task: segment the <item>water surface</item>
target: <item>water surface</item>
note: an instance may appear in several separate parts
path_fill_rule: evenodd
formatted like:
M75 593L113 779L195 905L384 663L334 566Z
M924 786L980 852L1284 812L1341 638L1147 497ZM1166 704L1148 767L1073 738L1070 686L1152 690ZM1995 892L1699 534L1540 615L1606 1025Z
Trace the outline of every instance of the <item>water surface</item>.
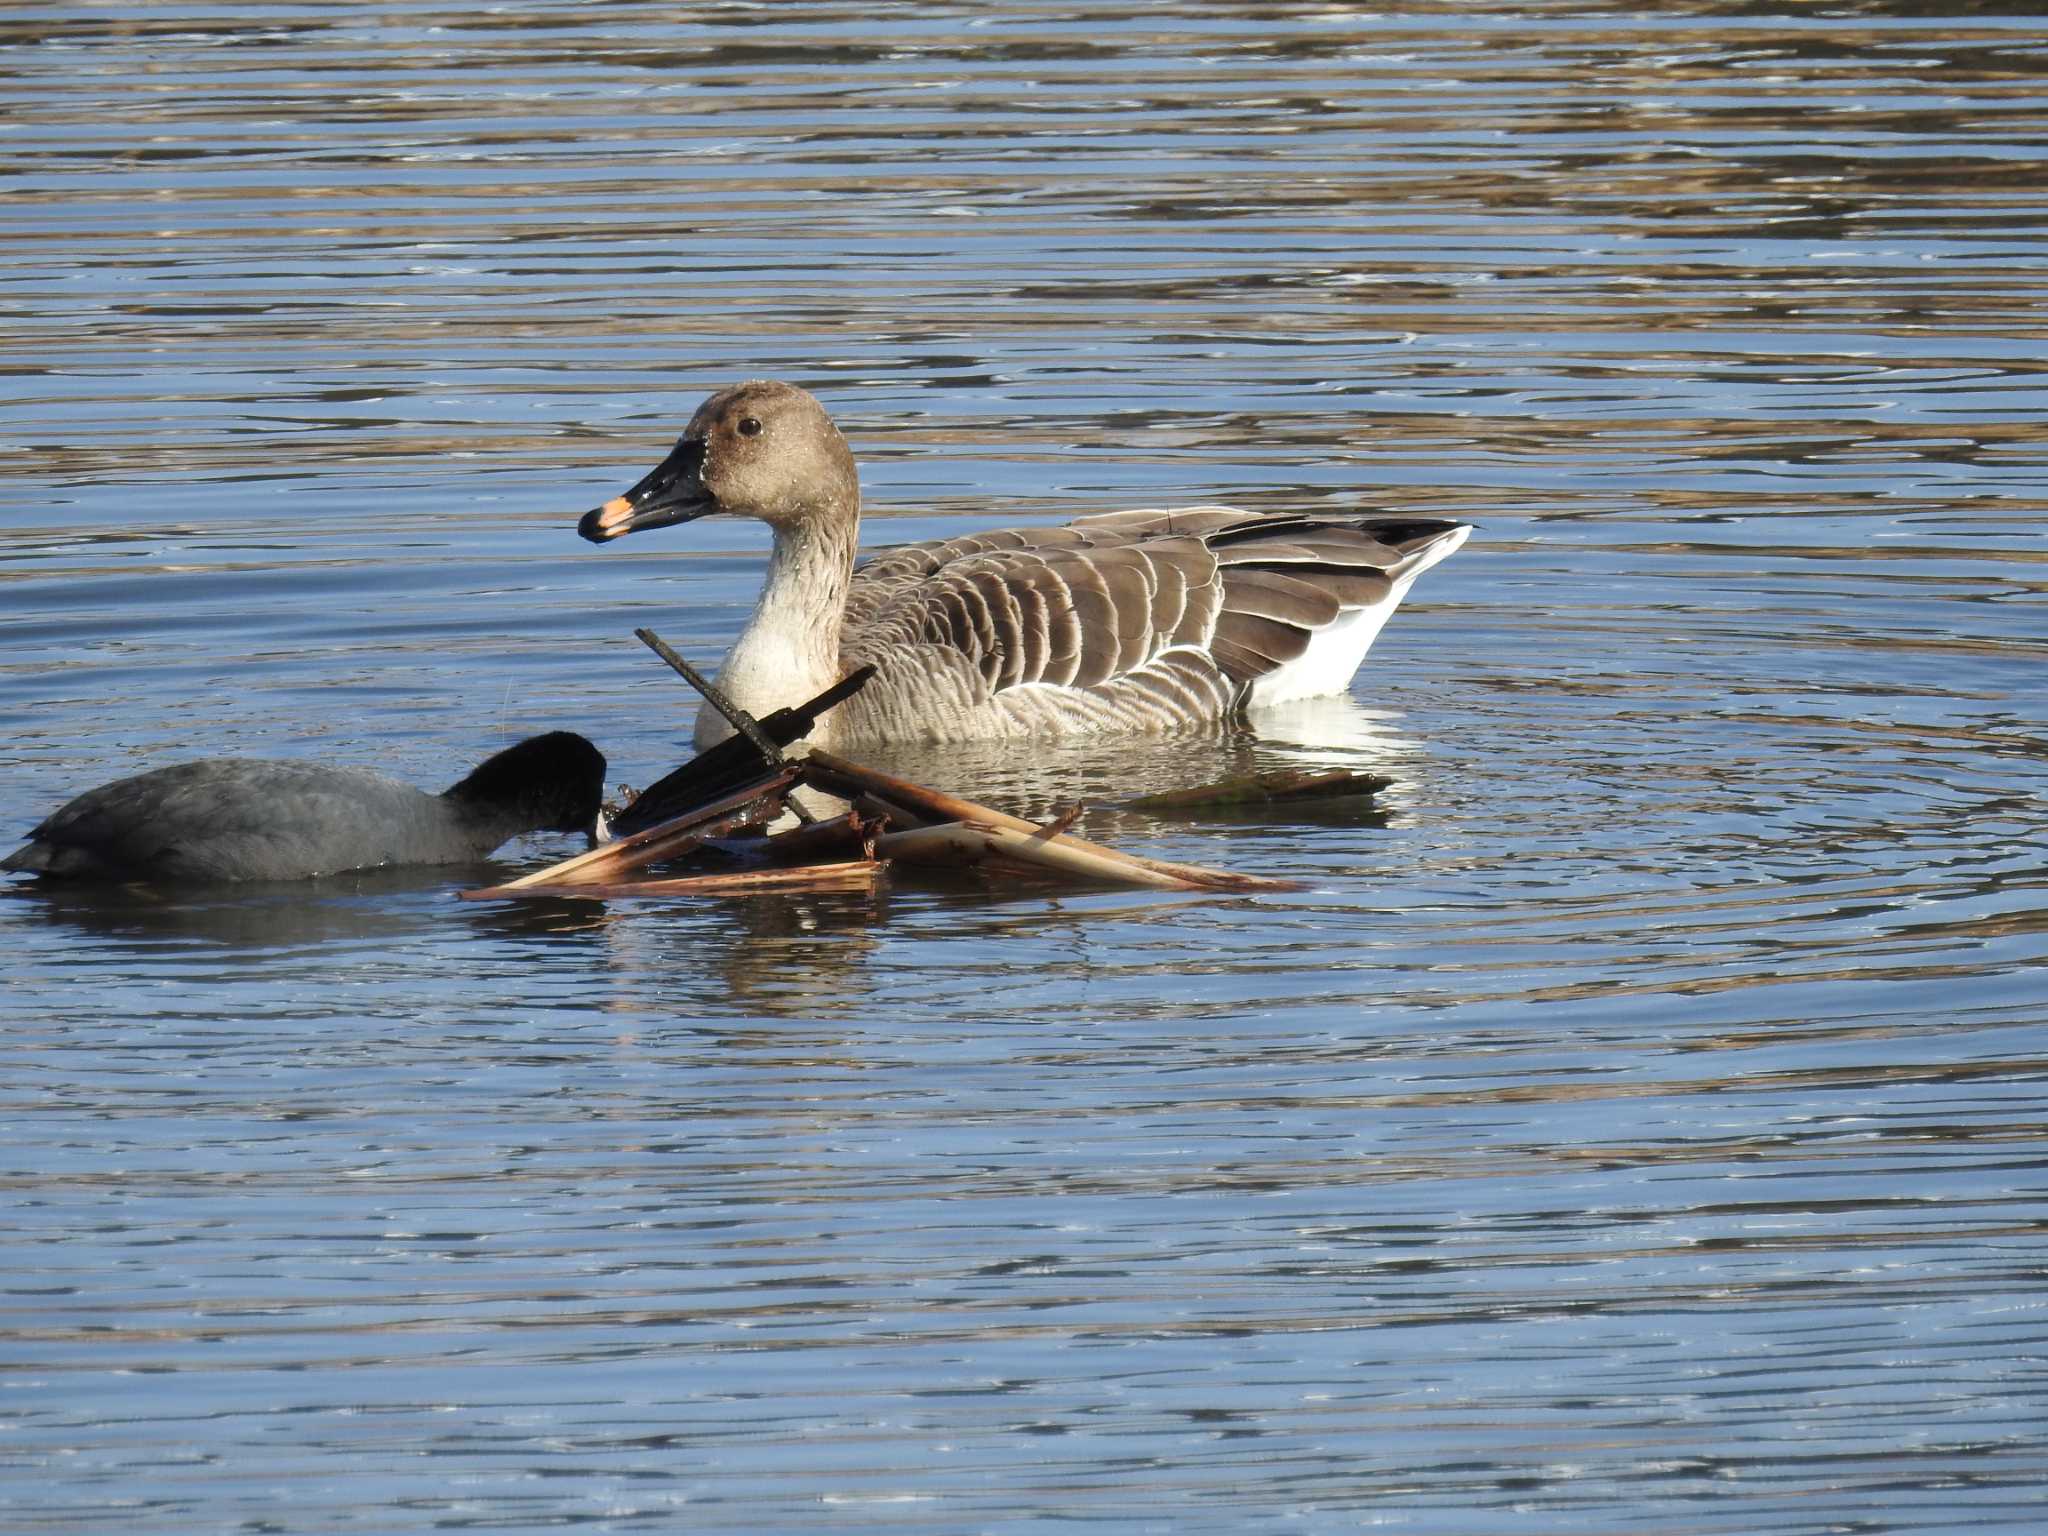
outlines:
M2047 1480L2043 959L2045 115L2041 21L2021 11L1694 7L1650 17L1533 3L1504 9L1200 6L650 7L15 6L0 24L7 111L0 345L0 815L17 832L90 783L213 750L366 762L436 786L523 733L582 728L639 784L683 754L690 704L631 628L711 660L745 617L764 563L761 530L709 522L590 550L572 520L652 464L703 392L761 374L817 389L862 456L873 544L1127 505L1200 501L1469 517L1481 530L1390 625L1351 694L1200 740L906 758L921 776L1024 808L1088 801L1088 828L1139 850L1304 879L1302 894L1218 902L925 884L729 903L463 904L440 875L349 876L286 892L2 894L5 1524L22 1531L606 1529L1771 1532L2033 1530ZM1282 764L1391 773L1383 815L1166 821L1117 808L1135 790Z

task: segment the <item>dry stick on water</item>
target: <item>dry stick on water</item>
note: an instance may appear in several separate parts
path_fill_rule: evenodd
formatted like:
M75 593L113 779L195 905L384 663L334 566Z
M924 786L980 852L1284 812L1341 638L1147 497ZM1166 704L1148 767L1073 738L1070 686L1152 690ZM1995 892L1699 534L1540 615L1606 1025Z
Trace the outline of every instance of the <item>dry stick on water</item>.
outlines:
M738 706L649 628L635 628L635 635L681 676L715 709L756 752L764 768L778 768L786 761L778 743L768 735L753 715ZM808 823L816 819L807 809L792 800L785 800L784 805L800 823Z
M1037 829L1041 835L1048 838L1066 834L1078 821L1086 808L1081 804L1077 803L1060 812L1052 819Z
M1127 802L1130 809L1157 811L1220 808L1256 808L1290 802L1370 796L1390 786L1394 781L1384 775L1350 770L1313 771L1303 770L1274 770L1195 787L1152 794Z
M705 806L498 886L461 893L467 898L478 899L534 893L546 889L615 881L623 873L691 851L707 840L748 822L775 815L800 774L797 765L788 765Z
M699 895L712 896L746 895L769 891L857 889L873 885L885 867L877 860L861 860L632 881L574 884L463 893L473 898L502 894L569 899L610 899L641 896Z
M1301 889L1299 883L1138 857L1039 827L1026 820L886 774L815 749L801 765L806 784L861 804L863 795L891 813L892 824L907 830L918 824L969 823L980 829L998 828L1038 844L1091 856L1092 878L1113 878L1105 872L1112 866L1123 871L1121 881L1162 888L1240 891ZM1006 852L1014 853L1018 845L1005 837ZM888 851L888 838L878 840L878 851ZM972 845L992 852L986 838Z
M650 787L615 822L624 835L607 844L499 886L462 894L477 899L565 888L617 888L621 876L646 865L682 857L724 833L751 822L771 821L792 804L789 794L801 771L784 757L780 747L805 735L820 715L860 690L876 669L863 666L799 706L779 709L759 721L733 706L657 636L644 629L635 632L742 729L743 735L718 744ZM871 828L848 822L818 824L809 816L799 832L818 832L807 844L790 838L770 840L770 851L782 857L868 855Z
M765 771L782 766L789 760L778 750L772 762L764 761L749 739L736 735L717 743L649 786L612 821L615 833L621 836L687 812L739 784L758 778ZM819 716L859 691L875 672L872 666L861 668L799 706L779 708L755 723L773 743L786 745L809 733Z
M738 734L709 748L653 784L614 821L622 835L678 813L736 783L786 762L782 749L810 733L819 717L860 691L875 674L875 666L863 666L801 704L777 709L757 719L737 705L649 629L641 628L634 633L733 724ZM815 818L799 802L792 802L791 809L806 824Z
M707 839L706 846L750 869L872 859L874 837L888 828L885 818L878 812L862 816L851 812L834 818L814 822L762 836L742 836L732 839Z
M782 762L781 746L765 734L755 717L732 702L726 695L648 628L636 628L634 634L676 671L759 752L765 765L773 765Z
M1146 868L1130 857L1075 838L1049 838L981 821L955 821L882 835L875 843L878 855L908 863L953 867L976 864L993 857L1030 864L1079 879L1167 890L1212 889L1216 887Z
M872 845L879 830L878 818L851 811L843 815L770 835L762 841L761 851L775 864L798 864L817 857L850 856L872 857Z

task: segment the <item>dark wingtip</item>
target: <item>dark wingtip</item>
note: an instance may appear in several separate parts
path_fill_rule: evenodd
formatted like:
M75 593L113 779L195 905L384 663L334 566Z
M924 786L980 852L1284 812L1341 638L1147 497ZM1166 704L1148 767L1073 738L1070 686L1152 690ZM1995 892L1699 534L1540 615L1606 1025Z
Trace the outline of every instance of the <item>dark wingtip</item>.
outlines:
M1444 535L1462 527L1475 526L1462 520L1369 518L1362 521L1364 529L1383 543L1398 547Z

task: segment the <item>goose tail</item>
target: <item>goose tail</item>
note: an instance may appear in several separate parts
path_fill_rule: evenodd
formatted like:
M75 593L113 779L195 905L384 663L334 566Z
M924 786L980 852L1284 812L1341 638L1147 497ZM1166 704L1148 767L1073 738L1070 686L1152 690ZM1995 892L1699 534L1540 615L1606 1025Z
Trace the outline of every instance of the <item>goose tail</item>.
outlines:
M1378 550L1353 556L1336 543L1302 540L1315 546L1313 562L1292 564L1293 571L1318 582L1334 600L1335 612L1313 627L1295 618L1296 632L1308 631L1291 645L1260 645L1268 660L1265 668L1250 679L1244 702L1257 707L1346 692L1372 645L1419 576L1457 551L1470 536L1472 525L1454 521L1401 518L1361 518L1342 525L1368 537ZM1289 571L1289 563L1262 559L1256 565L1276 574ZM1233 616L1226 614L1222 629L1230 630Z
M1473 530L1473 524L1449 520L1366 518L1359 525L1381 543L1399 552L1400 560L1387 573L1397 581L1412 579L1444 560L1464 545Z

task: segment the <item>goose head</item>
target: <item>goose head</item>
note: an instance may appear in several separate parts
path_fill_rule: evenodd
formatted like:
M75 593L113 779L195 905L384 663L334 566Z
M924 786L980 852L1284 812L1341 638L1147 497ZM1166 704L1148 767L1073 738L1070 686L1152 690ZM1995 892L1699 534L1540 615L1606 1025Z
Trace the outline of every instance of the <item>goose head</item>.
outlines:
M860 509L858 476L851 450L818 401L802 388L776 381L750 381L721 390L701 404L668 457L624 494L587 513L577 525L582 537L598 544L644 529L677 524L715 513L754 517L781 531L812 523L852 521Z

